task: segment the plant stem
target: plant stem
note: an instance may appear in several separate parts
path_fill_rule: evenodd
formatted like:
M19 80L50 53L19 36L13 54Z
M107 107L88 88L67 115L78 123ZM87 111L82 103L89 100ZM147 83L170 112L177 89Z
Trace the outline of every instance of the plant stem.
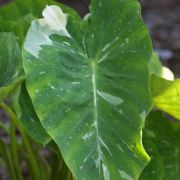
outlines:
M0 121L0 128L2 128L4 130L7 135L9 135L9 130L6 126L2 121L1 119Z
M17 176L19 180L23 180L22 174L21 173L21 169L19 164L19 160L17 150L16 141L16 137L15 126L13 122L11 122L10 132L11 144L11 152L14 165L14 167L16 171Z
M9 150L6 144L0 139L0 152L2 155L5 161L11 177L11 179L16 180L17 180L14 167L12 162L13 162L10 151Z
M16 116L9 106L3 102L1 102L0 106L9 114L10 118L16 126L19 131L20 132L25 145L27 151L29 155L30 164L33 174L35 180L40 180L40 179L42 180L39 168L34 154L30 144L26 135L23 127L20 122L20 121Z

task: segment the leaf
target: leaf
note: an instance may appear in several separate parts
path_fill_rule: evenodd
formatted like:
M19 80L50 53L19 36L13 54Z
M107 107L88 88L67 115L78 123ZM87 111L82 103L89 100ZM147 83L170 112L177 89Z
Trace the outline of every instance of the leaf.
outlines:
M1 31L0 36L0 102L8 96L24 79L24 77L20 74L22 74L22 70L21 53L20 49L16 41L15 37L13 33L2 33Z
M48 19L41 19L33 22L25 41L24 66L27 79L27 88L38 116L44 127L49 134L58 145L67 164L76 179L95 180L106 179L104 180L117 179L137 179L142 170L147 163L149 159L142 146L141 141L141 132L146 115L151 110L151 100L148 89L148 60L151 55L151 44L148 33L141 20L139 3L135 0L115 0L111 1L107 0L100 1L92 0L90 8L91 15L82 22L68 14L66 32L63 26L60 30L49 26ZM56 19L55 23L59 23L60 19ZM56 15L57 11L51 11Z
M163 67L159 59L158 55L154 52L153 51L151 59L149 63L149 73L152 74L156 74L157 76L161 76L162 74L162 69Z
M158 55L154 52L153 51L151 59L149 63L149 71L150 75L154 74L165 79L170 80L174 80L174 75L172 71L168 68L164 66L162 66L161 61L159 59Z
M44 9L47 4L55 4L61 7L64 11L69 13L70 14L71 14L78 19L80 19L78 15L75 11L59 2L56 2L52 0L40 0L42 1L36 0L15 0L0 8L0 31L5 32L14 32L14 33L17 37L18 42L22 45L24 41L25 36L29 27L30 27L31 21L39 17L41 17L42 10Z
M11 101L13 104L14 109L20 120L24 128L29 136L35 141L42 144L46 145L51 139L46 132L42 126L35 112L30 98L28 94L24 83L23 83L21 88L15 93L14 92Z
M152 93L154 105L161 110L166 111L164 112L168 113L177 119L180 120L180 79L177 79L173 81L169 81L160 77L153 75L152 77L151 75L150 85L151 95Z
M16 36L16 38L18 42L22 46L24 39L28 29L30 26L31 21L35 19L35 18L32 14L28 14L20 18L15 21L10 20L6 20L0 21L1 22L0 27L0 31L7 32L13 32Z
M180 132L180 124L179 122L175 122L168 120L161 112L155 111L157 112L152 112L148 117L146 123L143 136L143 141L145 145L145 148L150 156L151 156L151 160L141 175L141 176L140 180L152 180L150 179L157 180L161 179L166 180L178 180L180 176L180 146L179 142ZM152 142L150 143L148 145L148 142Z

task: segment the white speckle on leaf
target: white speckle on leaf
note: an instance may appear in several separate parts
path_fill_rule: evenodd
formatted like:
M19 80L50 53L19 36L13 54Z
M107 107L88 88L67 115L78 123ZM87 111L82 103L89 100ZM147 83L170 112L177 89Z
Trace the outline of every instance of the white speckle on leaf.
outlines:
M35 92L38 93L39 93L39 89L36 89Z
M79 82L72 82L73 85L79 85L81 83Z
M96 168L99 168L100 170L101 161L103 160L102 155L102 150L101 152L100 148L98 148L98 157L95 162Z
M116 37L113 41L107 44L103 47L102 52L106 51L109 47L113 45L119 38L120 37Z
M174 167L170 164L165 166L166 169L170 169Z
M104 180L110 180L110 174L108 169L107 166L106 167L103 163L102 165L103 172L104 178Z
M76 54L76 52L72 49L69 50L74 54Z
M110 53L109 51L108 53L107 53L100 58L98 62L99 63L100 63L107 59L107 58Z
M145 122L146 116L146 111L144 111L146 110L142 111L139 115L144 125Z
M86 141L88 140L93 136L94 132L90 132L88 133L87 133L81 138Z
M117 146L120 151L124 152L124 151L120 145L118 143Z
M132 152L132 150L130 146L123 140L122 139L122 143Z
M127 37L125 40L126 43L129 43L129 39Z
M58 89L56 87L49 83L48 84L52 90Z
M98 95L102 97L104 99L111 104L116 106L119 105L120 105L124 102L123 99L120 98L116 96L111 95L107 93L97 90Z
M124 46L126 44L122 43L120 46L120 48Z
M122 115L123 114L123 110L121 109L117 109L118 112Z
M46 73L47 72L43 71L39 73L41 75Z
M111 152L105 143L102 139L103 138L99 137L99 140L102 146L104 146L111 156L112 156L112 153Z
M69 42L63 42L63 44L68 45L66 46L71 46Z
M156 136L154 132L150 130L146 129L145 130L145 131L148 137L155 138L156 138Z
M29 119L33 122L35 122L35 120L33 118Z
M102 50L103 51L107 50L111 45L110 43L109 43L105 45Z
M135 180L133 178L124 171L119 169L119 172L121 176L124 180Z

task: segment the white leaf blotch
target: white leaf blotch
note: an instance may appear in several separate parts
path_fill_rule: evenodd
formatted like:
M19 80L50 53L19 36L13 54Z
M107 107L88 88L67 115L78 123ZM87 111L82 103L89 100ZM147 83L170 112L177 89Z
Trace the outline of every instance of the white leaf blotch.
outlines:
M120 145L118 143L117 146L120 151L124 152L124 151Z
M120 98L109 94L101 91L97 90L98 95L100 95L100 96L111 104L116 106L119 105L120 105L124 102L123 99Z
M63 13L63 12L60 7L53 5L49 6L45 6L47 7L43 10L43 17L44 17L46 22L50 28L51 29L57 31L61 31L63 35L70 36L66 29L67 21L67 15Z
M93 136L94 132L90 132L88 133L87 133L81 138L86 141L88 140Z
M110 174L107 167L103 164L102 165L103 173L104 176L104 180L110 180Z
M124 180L135 180L133 178L124 171L119 169L119 172L121 176Z
M104 146L111 156L112 156L112 153L111 152L105 143L102 139L103 138L99 137L99 140L102 146Z
M58 34L64 36L71 37L66 29L67 19L67 15L63 13L60 7L52 5L53 6L48 6L43 10L43 14L44 18L40 19L37 19L33 21L31 26L27 34L27 35L24 46L25 50L34 56L38 58L40 50L42 49L41 45L51 45L53 44L50 38L48 37L52 34Z

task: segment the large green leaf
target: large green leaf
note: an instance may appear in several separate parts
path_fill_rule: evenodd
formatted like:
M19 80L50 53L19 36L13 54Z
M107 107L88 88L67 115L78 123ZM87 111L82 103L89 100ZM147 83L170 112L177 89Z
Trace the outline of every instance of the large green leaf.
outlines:
M21 52L19 47L16 41L16 39L13 33L0 33L0 102L8 96L18 85L18 84L24 80L24 79L25 78L20 76L22 71Z
M177 79L173 81L170 81L162 78L155 75L152 75L150 81L150 89L153 97L154 105L158 108L168 113L177 119L180 120L180 79Z
M70 15L68 18L67 31L65 27L66 23L66 18L57 7L47 7L43 14L47 18L34 21L28 33L25 44L24 61L24 67L27 78L27 88L38 116L46 130L58 145L61 151L66 163L71 170L76 179L95 180L106 179L104 180L137 179L139 175L149 159L142 146L141 141L141 132L145 118L151 107L151 101L148 89L148 60L151 55L151 45L148 33L141 20L139 3L135 0L92 0L90 8L91 14L82 22ZM52 12L53 16L47 12Z
M158 112L153 112L148 116L145 127L143 137L143 141L145 145L145 148L150 156L151 156L151 160L150 162L145 169L142 174L140 180L158 180L162 179L165 180L179 180L180 174L180 145L179 141L180 135L180 123L178 122L174 122L167 119L162 113L157 111Z

